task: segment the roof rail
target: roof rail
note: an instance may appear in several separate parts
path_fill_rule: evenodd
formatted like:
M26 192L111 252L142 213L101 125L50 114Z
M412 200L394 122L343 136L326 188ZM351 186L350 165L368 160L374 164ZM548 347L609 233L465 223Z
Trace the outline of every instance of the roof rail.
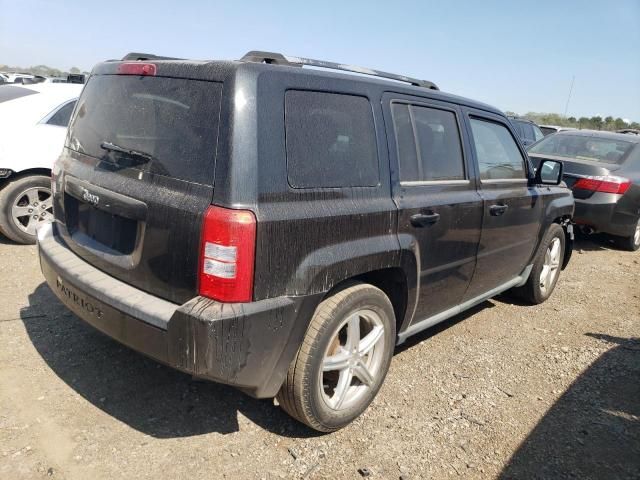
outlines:
M309 66L345 71L374 76L398 81L408 83L412 85L435 90L440 90L435 83L426 80L422 80L363 67L341 64L325 61L299 57L287 56L279 53L259 51L250 51L239 60L241 61L300 67Z
M145 60L180 60L182 59L172 57L158 56L153 54L149 54L136 52L130 52L124 56L121 60L123 61L132 60L136 61L140 60L144 61Z

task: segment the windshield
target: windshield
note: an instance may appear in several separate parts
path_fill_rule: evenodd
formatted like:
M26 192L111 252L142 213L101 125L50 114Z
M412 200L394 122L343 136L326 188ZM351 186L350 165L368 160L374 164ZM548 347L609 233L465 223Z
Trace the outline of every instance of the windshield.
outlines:
M216 148L218 115L220 106L221 88L220 83L173 78L120 75L93 76L87 84L76 108L69 130L68 148L108 161L108 153L101 145L112 144L124 151L142 152L153 159L149 162L140 162L135 166L157 174L210 185L213 180L213 167Z
M587 160L611 164L622 164L633 147L633 143L621 140L578 135L565 135L557 134L546 137L529 149L529 153L536 154L534 153Z

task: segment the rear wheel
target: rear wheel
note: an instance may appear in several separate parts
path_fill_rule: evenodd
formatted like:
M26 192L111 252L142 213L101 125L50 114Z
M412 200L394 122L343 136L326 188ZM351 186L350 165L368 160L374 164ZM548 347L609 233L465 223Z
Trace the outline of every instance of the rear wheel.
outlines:
M564 257L566 237L563 228L557 224L551 224L544 237L540 245L534 260L533 267L527 282L524 286L515 289L515 293L529 302L533 304L538 304L543 302L550 296L554 289L559 277Z
M619 247L629 251L636 251L640 249L640 218L636 226L634 232L631 236L627 237L620 237L616 239L617 243Z
M330 432L344 427L364 412L379 390L389 368L395 342L395 318L392 306L387 296L379 289L367 284L355 284L324 300L317 308L300 349L290 367L285 381L277 397L281 407L294 418L319 431Z
M33 175L16 179L11 181L0 190L0 231L10 239L16 242L26 244L34 244L36 240L36 227L40 222L53 220L53 212L51 188L51 181L49 177L41 175Z

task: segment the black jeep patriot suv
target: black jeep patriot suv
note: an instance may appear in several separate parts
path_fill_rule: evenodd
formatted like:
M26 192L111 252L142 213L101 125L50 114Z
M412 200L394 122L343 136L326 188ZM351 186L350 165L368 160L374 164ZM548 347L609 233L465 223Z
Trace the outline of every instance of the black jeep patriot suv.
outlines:
M96 65L75 108L63 153L53 168L54 222L38 229L41 267L49 285L61 301L86 322L132 348L194 376L234 385L257 398L274 397L290 415L319 431L333 431L346 425L366 409L384 381L396 343L510 288L535 304L548 299L571 252L573 199L569 190L560 185L563 164L545 159L535 175L508 119L493 107L440 92L433 83L356 67L253 51L238 61L188 61L138 54ZM336 68L373 76L338 74ZM326 70L300 68L311 64Z

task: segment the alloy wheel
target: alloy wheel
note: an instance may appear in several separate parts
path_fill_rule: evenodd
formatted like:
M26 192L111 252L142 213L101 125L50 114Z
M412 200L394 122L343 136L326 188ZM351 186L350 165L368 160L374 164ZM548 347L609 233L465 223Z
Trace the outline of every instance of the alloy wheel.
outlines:
M30 235L35 235L37 224L44 221L49 221L53 220L53 210L51 189L42 187L31 187L18 194L15 199L11 208L11 214L14 224L22 231Z
M345 409L356 403L379 379L384 361L385 330L383 322L378 313L368 309L364 309L352 313L338 328L332 337L323 359L322 366L322 371L319 376L319 387L321 395L327 406L335 410Z
M552 287L556 277L558 274L560 266L561 243L560 238L554 237L549 245L545 254L544 262L539 281L541 292L546 296Z

